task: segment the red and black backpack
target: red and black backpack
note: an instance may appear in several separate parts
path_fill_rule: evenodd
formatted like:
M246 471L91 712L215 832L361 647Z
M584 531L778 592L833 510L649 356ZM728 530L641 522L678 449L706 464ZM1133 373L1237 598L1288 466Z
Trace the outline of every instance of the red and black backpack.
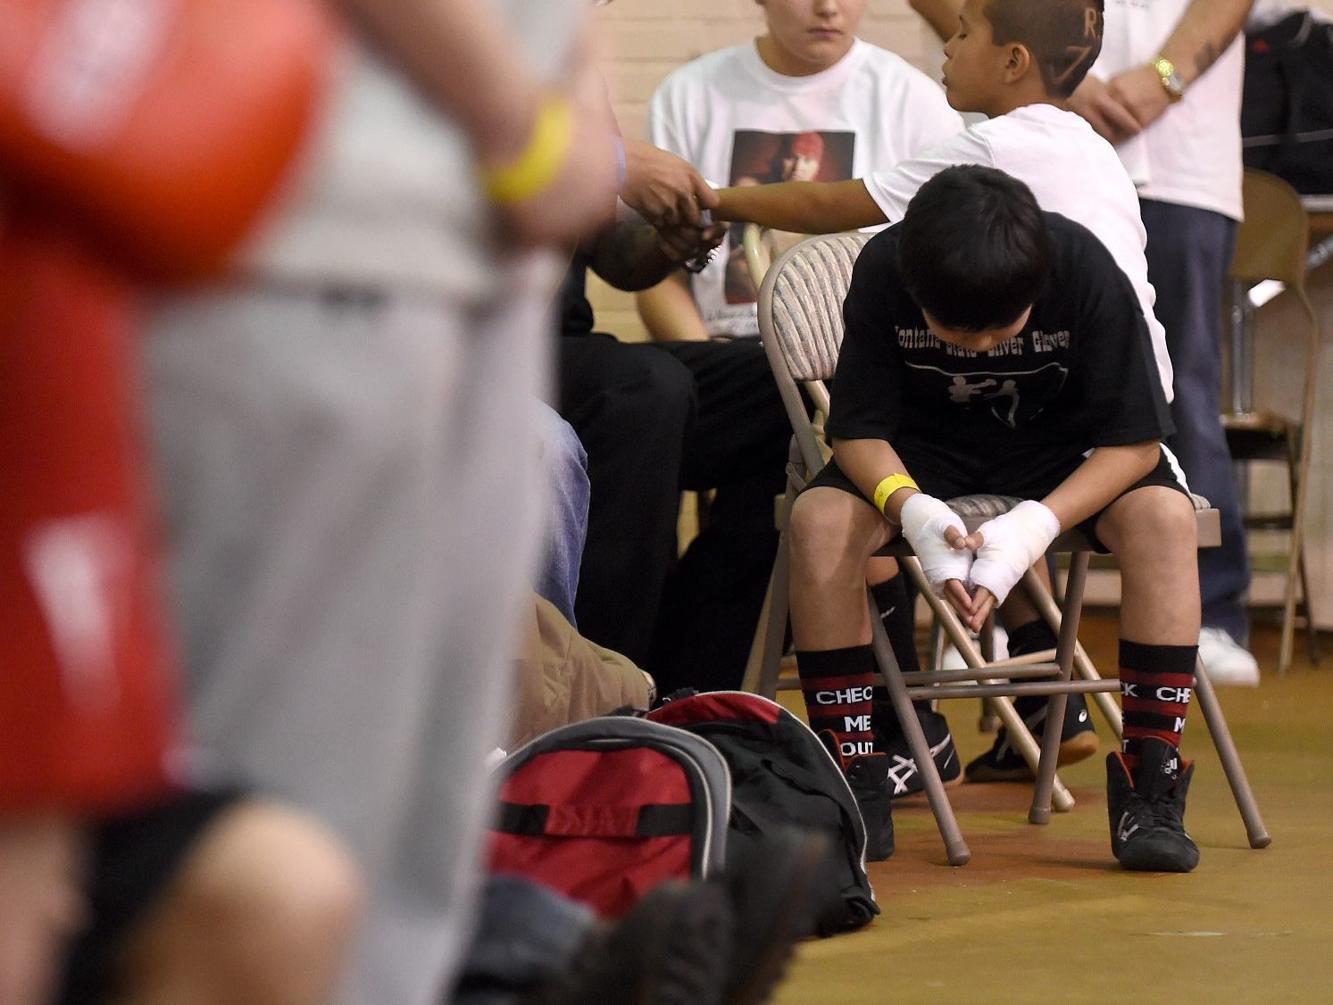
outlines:
M514 752L498 766L500 807L492 835L490 863L493 872L521 874L585 903L607 917L621 916L652 888L667 879L704 878L720 870L725 859L731 788L726 762L711 744L692 733L664 724L626 716L604 716L550 731Z
M839 765L807 725L776 702L747 692L726 691L691 694L669 700L648 714L649 720L688 731L708 741L724 758L731 775L731 807L728 855L745 856L766 833L793 826L827 833L832 851L826 874L818 885L820 900L814 907L815 927L820 936L862 927L880 912L865 869L866 834L860 812Z

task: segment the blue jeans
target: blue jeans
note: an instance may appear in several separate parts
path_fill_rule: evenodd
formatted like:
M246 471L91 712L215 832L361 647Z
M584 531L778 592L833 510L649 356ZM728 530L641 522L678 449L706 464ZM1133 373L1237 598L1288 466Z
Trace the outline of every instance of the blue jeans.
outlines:
M590 499L590 486L587 455L575 430L551 408L542 404L540 429L543 471L549 482L550 513L544 559L536 575L535 591L551 603L576 627L574 603L578 585L580 566L587 534Z
M554 974L563 969L596 922L596 915L589 908L541 885L517 876L493 875L488 878L482 894L477 929L470 952L466 956L452 1005L511 1005L543 985Z
M1221 300L1236 233L1236 221L1211 211L1150 200L1141 200L1141 215L1147 231L1148 276L1157 293L1155 312L1164 327L1174 371L1175 399L1171 407L1176 432L1168 443L1178 458L1193 491L1204 496L1221 512L1222 546L1198 552L1203 625L1221 628L1243 645L1248 635L1248 617L1243 603L1250 576L1238 491L1221 421Z

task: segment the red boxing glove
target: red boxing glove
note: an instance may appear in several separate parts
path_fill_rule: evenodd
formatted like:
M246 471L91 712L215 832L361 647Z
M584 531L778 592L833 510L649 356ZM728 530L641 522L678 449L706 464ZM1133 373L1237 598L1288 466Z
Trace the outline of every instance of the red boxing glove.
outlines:
M37 200L57 208L101 239L108 252L154 279L190 279L217 273L269 202L310 126L328 67L333 32L321 0L0 0L0 170L27 204Z
M145 474L138 445L139 426L134 391L132 290L58 233L12 222L0 236L0 551L0 813L55 808L81 813L115 809L148 796L164 785L163 760L170 741L169 697L164 678L164 637L143 506Z

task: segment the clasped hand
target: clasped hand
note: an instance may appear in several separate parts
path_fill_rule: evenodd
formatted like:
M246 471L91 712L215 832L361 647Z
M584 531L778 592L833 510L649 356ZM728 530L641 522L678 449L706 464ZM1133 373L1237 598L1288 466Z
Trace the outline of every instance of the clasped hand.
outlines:
M951 603L969 629L977 632L995 607L1002 604L1025 571L1043 555L1060 530L1058 517L1044 504L1028 499L1012 510L986 522L969 535L960 517L941 500L918 492L904 503L901 513L903 533L915 553L934 592Z

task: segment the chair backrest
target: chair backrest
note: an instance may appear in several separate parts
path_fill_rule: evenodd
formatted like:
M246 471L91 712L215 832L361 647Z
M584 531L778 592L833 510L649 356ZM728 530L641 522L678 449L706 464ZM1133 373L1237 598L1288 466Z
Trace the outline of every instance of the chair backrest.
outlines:
M1294 289L1304 290L1309 231L1308 218L1298 193L1286 182L1272 174L1248 168L1243 177L1243 198L1245 219L1239 229L1230 269L1230 276L1237 281L1253 283L1265 280L1277 280Z
M759 293L758 311L760 334L808 470L816 471L824 462L796 382L807 384L818 408L827 409L828 399L823 383L834 375L843 332L843 304L857 257L872 235L857 233L816 236L802 241L779 257L766 274Z

